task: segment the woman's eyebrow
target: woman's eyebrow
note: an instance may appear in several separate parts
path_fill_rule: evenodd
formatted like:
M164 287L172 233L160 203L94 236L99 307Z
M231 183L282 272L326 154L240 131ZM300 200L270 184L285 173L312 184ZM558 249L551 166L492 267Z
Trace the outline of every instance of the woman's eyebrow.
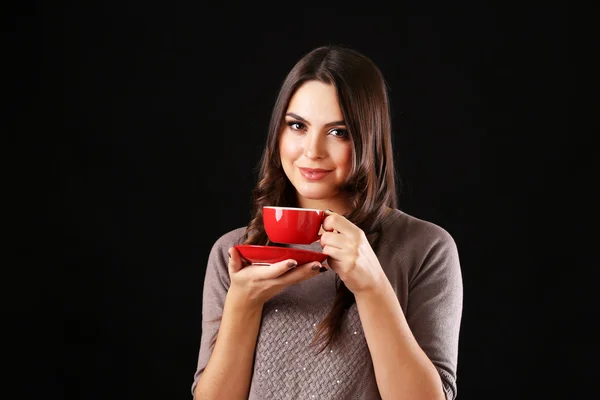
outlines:
M307 125L311 124L304 118L295 113L291 112L289 112L285 115L291 117ZM345 121L343 120L339 120L341 121L336 121L330 122L324 125L326 127L345 125Z

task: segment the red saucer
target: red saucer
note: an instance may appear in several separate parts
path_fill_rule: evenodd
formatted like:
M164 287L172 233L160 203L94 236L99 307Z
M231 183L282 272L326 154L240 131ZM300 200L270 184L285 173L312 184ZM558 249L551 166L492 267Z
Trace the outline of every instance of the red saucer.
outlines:
M300 265L315 261L323 262L328 256L323 253L299 249L273 246L247 245L236 245L235 247L244 259L253 264L271 264L288 259L296 260L299 266Z

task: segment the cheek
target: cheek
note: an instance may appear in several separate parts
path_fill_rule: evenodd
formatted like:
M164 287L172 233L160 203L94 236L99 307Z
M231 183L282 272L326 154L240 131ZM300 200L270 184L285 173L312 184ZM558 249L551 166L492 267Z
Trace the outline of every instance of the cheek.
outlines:
M301 146L288 135L284 133L280 138L279 150L282 158L290 159L294 159L298 157L302 152Z
M342 169L345 173L349 173L351 169L352 165L352 148L350 144L349 144L341 148L340 147L336 153L336 164L338 168Z

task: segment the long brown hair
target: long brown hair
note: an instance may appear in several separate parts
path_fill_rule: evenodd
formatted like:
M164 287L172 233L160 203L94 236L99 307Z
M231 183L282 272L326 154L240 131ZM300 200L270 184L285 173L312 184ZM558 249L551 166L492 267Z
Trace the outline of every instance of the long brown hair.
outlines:
M295 189L286 176L281 165L279 151L279 138L285 113L291 98L299 87L306 82L314 80L333 85L336 89L342 113L353 147L352 170L342 189L350 200L351 212L344 216L364 231L373 248L378 242L382 222L389 209L397 207L396 184L392 145L390 109L386 83L380 70L368 57L354 50L337 46L325 46L314 49L298 61L285 78L275 102L271 117L266 145L259 166L259 179L253 191L252 217L243 239L245 244L272 245L265 232L262 220L262 206L298 206ZM329 313L319 324L312 345L321 345L319 352L334 344L339 335L344 313L355 301L354 295L336 275L337 290L333 306Z

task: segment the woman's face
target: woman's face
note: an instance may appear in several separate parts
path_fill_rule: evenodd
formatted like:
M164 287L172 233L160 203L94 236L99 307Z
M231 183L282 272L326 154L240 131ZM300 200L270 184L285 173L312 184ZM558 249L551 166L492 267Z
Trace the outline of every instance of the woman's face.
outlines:
M300 206L307 208L322 208L328 204L342 202L340 188L350 174L352 166L352 146L338 101L335 87L318 81L309 81L300 86L291 99L285 115L285 120L282 126L279 143L279 150L282 166L286 175L296 189Z

